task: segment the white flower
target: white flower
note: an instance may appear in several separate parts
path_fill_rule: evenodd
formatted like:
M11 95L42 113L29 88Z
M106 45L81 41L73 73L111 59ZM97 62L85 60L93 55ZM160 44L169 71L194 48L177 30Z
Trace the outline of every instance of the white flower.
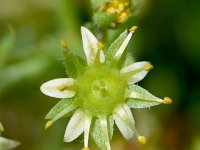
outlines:
M130 32L124 31L117 40L113 42L107 52L104 55L104 47L87 28L81 26L82 41L83 39L83 46L86 58L86 64L79 60L79 58L66 49L65 52L65 63L69 78L62 78L50 80L42 85L40 89L46 95L57 98L64 98L47 114L46 119L51 119L47 123L45 127L46 128L50 127L55 121L64 116L73 113L73 114L67 126L64 138L64 142L71 142L84 132L84 146L83 150L89 150L88 145L89 135L90 131L92 136L99 148L107 150L111 150L109 140L112 138L114 121L115 122L123 136L128 140L132 138L134 134L137 136L139 141L144 144L146 142L145 137L139 135L139 134L135 128L135 123L130 108L144 108L154 106L163 103L167 104L171 103L171 99L167 97L163 100L154 96L144 89L135 84L144 78L153 67L149 62L144 61L131 64L128 66L118 67L124 63L120 60L125 53L125 49L136 28L135 26L130 29Z

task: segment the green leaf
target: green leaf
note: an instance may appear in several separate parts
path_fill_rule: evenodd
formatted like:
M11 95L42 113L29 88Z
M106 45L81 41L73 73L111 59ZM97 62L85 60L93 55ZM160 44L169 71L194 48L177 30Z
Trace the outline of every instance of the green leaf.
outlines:
M64 50L64 63L66 70L66 72L69 77L76 78L76 77L78 73L79 72L80 72L82 67L86 64L84 60L79 57L71 52L70 50Z
M91 127L91 132L90 132L97 146L102 150L107 150L105 143L106 143L105 140L102 130L100 122L100 119L96 119L94 123ZM111 140L113 135L114 125L114 120L112 116L111 116L107 118L108 131L109 139Z
M114 41L108 49L108 51L106 53L106 61L112 60L114 55L115 55L118 50L126 38L127 36L127 30L125 30L125 31L121 33L119 37Z
M131 85L129 89L128 95L130 96L127 97L128 99L127 103L129 107L134 108L145 108L150 107L161 104L162 102L163 104L163 100L159 98L158 98L139 86L135 85Z
M52 119L56 120L66 115L67 115L77 107L72 103L73 102L69 99L63 99L59 101L49 112L46 116L45 119Z
M105 4L105 3L111 1L109 0L91 0L92 8L95 9L96 9L101 6Z
M3 125L2 125L0 121L0 133L4 131Z
M16 141L12 140L2 137L0 137L0 150L9 150L15 148L20 145L20 143Z
M96 12L93 17L94 22L100 26L101 27L106 27L111 25L111 22L112 24L115 18L115 14L104 12Z
M3 39L0 40L0 68L2 67L6 60L8 56L8 55L10 52L13 46L14 42L14 32L11 27L10 29L9 27L9 29L3 38Z

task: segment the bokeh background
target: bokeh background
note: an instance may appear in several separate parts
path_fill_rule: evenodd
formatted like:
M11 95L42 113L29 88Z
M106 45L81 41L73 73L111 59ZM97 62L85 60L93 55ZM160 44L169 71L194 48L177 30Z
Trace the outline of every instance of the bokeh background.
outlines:
M62 54L60 46L60 39L66 40L70 49L82 56L83 56L80 30L80 26L86 24L91 21L92 12L89 0L0 0L0 120L3 124L6 130L1 134L6 137L18 140L22 145L15 150L74 150L81 149L83 144L82 136L72 143L63 143L63 135L69 118L63 118L58 121L49 130L44 130L44 126L45 122L44 118L46 114L59 100L42 95L39 89L40 85L44 82L54 78L66 77L65 71L62 61ZM150 109L138 109L133 111L137 127L141 134L146 136L148 141L146 145L140 145L136 138L127 142L122 137L115 126L114 138L111 142L112 150L200 150L200 40L200 0L194 0L189 1L183 0L149 0L147 1L137 0L140 6L136 13L130 18L128 22L117 29L121 31L126 28L132 25L138 25L139 27L129 45L129 50L137 61L146 60L151 62L155 67L144 80L139 83L140 85L159 97L170 96L173 100L173 105L162 105L154 107ZM92 139L89 146L93 150L97 149Z

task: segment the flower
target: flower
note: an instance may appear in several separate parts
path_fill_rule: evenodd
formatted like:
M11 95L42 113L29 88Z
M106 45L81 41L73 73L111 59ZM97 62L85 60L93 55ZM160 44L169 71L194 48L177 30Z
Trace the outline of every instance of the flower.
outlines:
M81 26L81 30L84 52L85 52L86 60L83 59L77 56L67 49L66 43L62 41L62 47L65 48L64 53L65 58L64 62L67 70L68 78L59 78L48 81L41 85L40 89L45 94L49 96L62 99L57 105L53 107L47 115L45 119L50 119L45 126L46 129L50 127L55 121L64 116L68 116L73 114L67 126L64 138L64 142L71 142L84 132L84 146L83 150L89 150L88 145L89 135L91 135L99 148L103 150L110 150L110 140L112 139L114 124L115 123L124 137L128 140L132 138L135 133L140 143L144 144L146 141L145 137L140 135L136 129L134 120L130 108L145 108L157 105L162 103L167 104L171 104L171 99L167 97L163 99L158 98L149 93L148 91L135 84L144 78L153 67L148 61L137 62L124 67L125 57L127 52L125 49L134 32L138 28L135 26L131 28L128 34L126 29L110 46L107 51L103 51L104 47L87 28Z
M15 148L20 145L20 143L16 141L2 137L1 135L0 138L0 150L9 150ZM0 121L0 135L2 131L3 132L4 129Z

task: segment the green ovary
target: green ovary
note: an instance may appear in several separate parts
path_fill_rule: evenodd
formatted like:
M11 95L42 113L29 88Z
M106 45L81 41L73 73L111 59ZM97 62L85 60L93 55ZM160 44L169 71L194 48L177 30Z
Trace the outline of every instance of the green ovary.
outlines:
M117 105L124 102L125 101L124 97L126 86L126 82L120 75L118 68L112 69L105 66L93 66L89 68L85 68L86 72L80 76L77 80L77 87L78 91L76 97L76 102L75 100L76 105L77 105L85 110L88 110L89 113L94 116L98 116L107 115L111 114L113 110L116 106Z

